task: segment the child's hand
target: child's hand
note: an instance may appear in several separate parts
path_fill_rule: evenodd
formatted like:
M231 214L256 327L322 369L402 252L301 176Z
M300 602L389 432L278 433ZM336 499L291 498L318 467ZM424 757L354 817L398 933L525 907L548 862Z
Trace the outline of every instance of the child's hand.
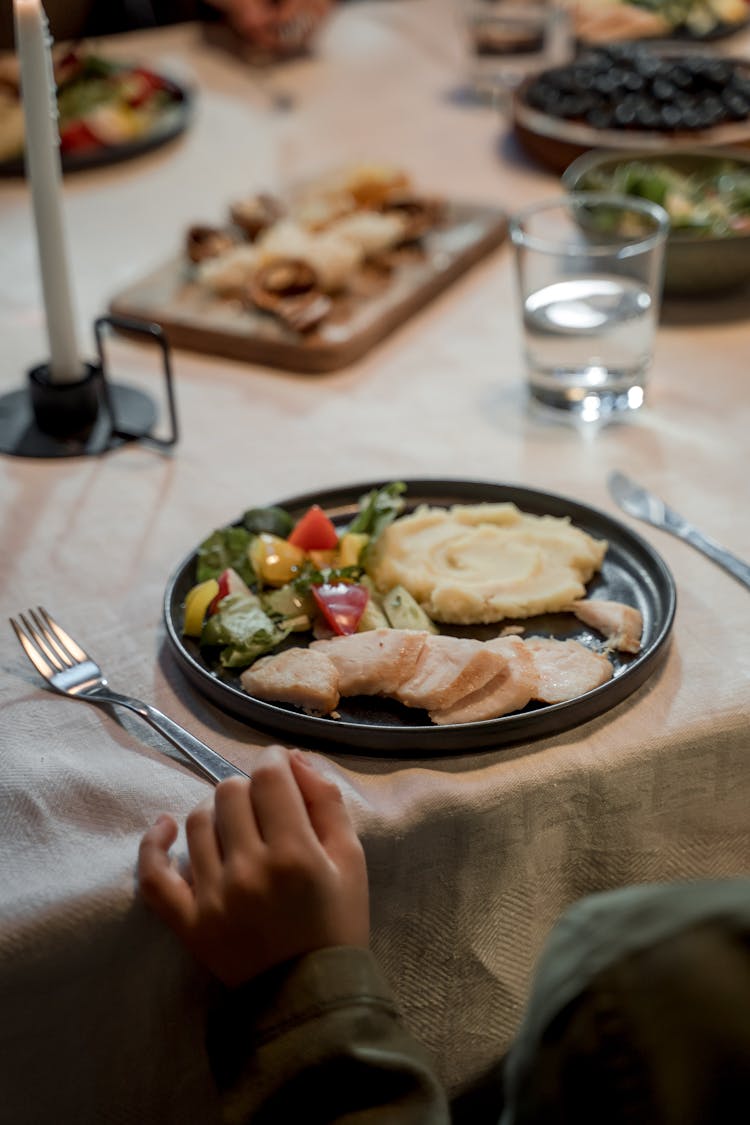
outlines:
M200 961L227 985L235 986L291 958L331 945L368 945L369 919L367 876L363 851L336 786L319 775L300 752L271 747L261 754L251 780L231 779L217 785L213 805L199 805L187 817L186 830L191 870L186 880L172 863L168 852L178 833L175 821L165 814L144 834L139 851L139 878L144 899Z

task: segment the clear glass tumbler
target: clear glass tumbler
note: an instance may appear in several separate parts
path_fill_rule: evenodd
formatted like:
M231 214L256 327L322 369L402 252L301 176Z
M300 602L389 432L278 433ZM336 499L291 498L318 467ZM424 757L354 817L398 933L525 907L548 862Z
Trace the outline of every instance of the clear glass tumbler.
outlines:
M666 210L645 200L610 194L580 192L529 207L510 218L510 236L515 249L528 384L532 400L563 415L577 415L585 422L636 410L644 403L647 374L651 365L662 290L664 253L669 224Z
M502 105L525 79L547 67L568 62L574 56L569 11L557 0L458 0L468 51L468 81L476 97Z

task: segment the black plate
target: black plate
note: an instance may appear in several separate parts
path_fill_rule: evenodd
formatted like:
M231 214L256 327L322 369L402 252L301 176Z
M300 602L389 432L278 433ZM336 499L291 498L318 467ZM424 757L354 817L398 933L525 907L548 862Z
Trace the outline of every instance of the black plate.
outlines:
M644 618L643 650L634 657L613 652L614 676L611 681L573 700L555 705L530 705L523 711L493 720L444 726L432 725L424 711L407 708L393 700L370 697L347 698L339 704L340 719L309 716L292 707L260 701L240 689L238 673L213 670L205 660L196 641L181 635L183 601L196 579L196 553L192 553L178 566L165 591L164 612L168 641L181 669L195 686L221 708L258 727L295 741L319 746L333 743L352 753L374 752L386 756L402 756L456 754L559 733L606 711L635 691L649 676L664 653L674 617L676 598L673 577L659 555L640 537L604 513L561 496L503 484L461 480L407 480L407 512L421 503L446 506L456 503L513 502L524 511L538 515L568 516L577 527L610 543L601 572L589 583L588 593L637 606ZM277 501L296 518L315 502L337 523L346 524L355 512L359 496L385 482L369 482ZM551 614L522 621L529 634L574 637L596 648L603 639L570 614ZM496 635L501 625L442 630L483 639Z
M181 134L188 125L192 109L192 100L190 92L177 82L159 75L173 99L157 117L151 130L136 139L122 144L104 145L89 150L61 154L62 172L68 173L86 170L117 163L136 157L164 145ZM0 177L20 177L25 175L25 164L23 156L0 161Z
M678 26L660 35L648 36L635 36L621 41L641 44L645 46L658 46L665 43L697 44L708 43L728 38L746 29L750 21L750 16L737 21L728 22L719 20L708 32L697 33L690 30L686 25ZM580 49L589 49L606 44L592 40L581 38L578 42Z
M660 41L670 41L675 40L690 43L707 43L728 38L746 29L750 20L749 16L741 20L728 22L719 20L709 31L701 33L692 32L687 26L676 26L672 32L662 37L655 37ZM643 39L639 42L649 43L649 39Z

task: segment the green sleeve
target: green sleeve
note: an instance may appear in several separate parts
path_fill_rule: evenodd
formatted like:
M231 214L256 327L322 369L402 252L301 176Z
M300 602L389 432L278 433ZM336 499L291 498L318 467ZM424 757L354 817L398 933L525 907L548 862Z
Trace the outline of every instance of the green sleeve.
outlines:
M223 1114L226 1125L276 1125L283 1122L362 1125L449 1125L446 1097L434 1073L427 1054L402 1025L391 993L370 952L362 949L339 947L320 950L278 967L238 990L221 990L209 1014L207 1045L212 1069L222 1096Z
M750 879L738 878L628 887L587 897L567 912L555 926L539 965L525 1016L504 1068L506 1103L500 1125L709 1125L745 1125L750 1093Z

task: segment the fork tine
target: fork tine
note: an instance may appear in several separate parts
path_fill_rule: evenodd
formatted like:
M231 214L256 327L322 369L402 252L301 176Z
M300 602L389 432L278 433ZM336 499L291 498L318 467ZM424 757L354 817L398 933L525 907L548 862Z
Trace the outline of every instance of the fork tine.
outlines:
M42 677L48 679L53 675L56 670L35 646L27 635L14 619L10 617L10 622L28 658ZM23 622L22 614L21 618Z
M59 661L62 669L73 667L77 661L63 646L41 616L44 612L41 607L37 607L37 611L29 610L29 615L33 621L44 643L44 653L50 655L51 659ZM41 643L37 636L37 643Z
M48 631L52 633L62 647L67 658L71 658L75 661L82 662L91 660L89 654L84 650L77 643L48 613L43 607L38 606L38 612L46 623Z
M28 614L34 624L30 624L24 614L18 614L25 628L27 635L55 671L61 671L70 666L69 662L61 658L50 644L45 632L36 618L33 611L29 610Z

